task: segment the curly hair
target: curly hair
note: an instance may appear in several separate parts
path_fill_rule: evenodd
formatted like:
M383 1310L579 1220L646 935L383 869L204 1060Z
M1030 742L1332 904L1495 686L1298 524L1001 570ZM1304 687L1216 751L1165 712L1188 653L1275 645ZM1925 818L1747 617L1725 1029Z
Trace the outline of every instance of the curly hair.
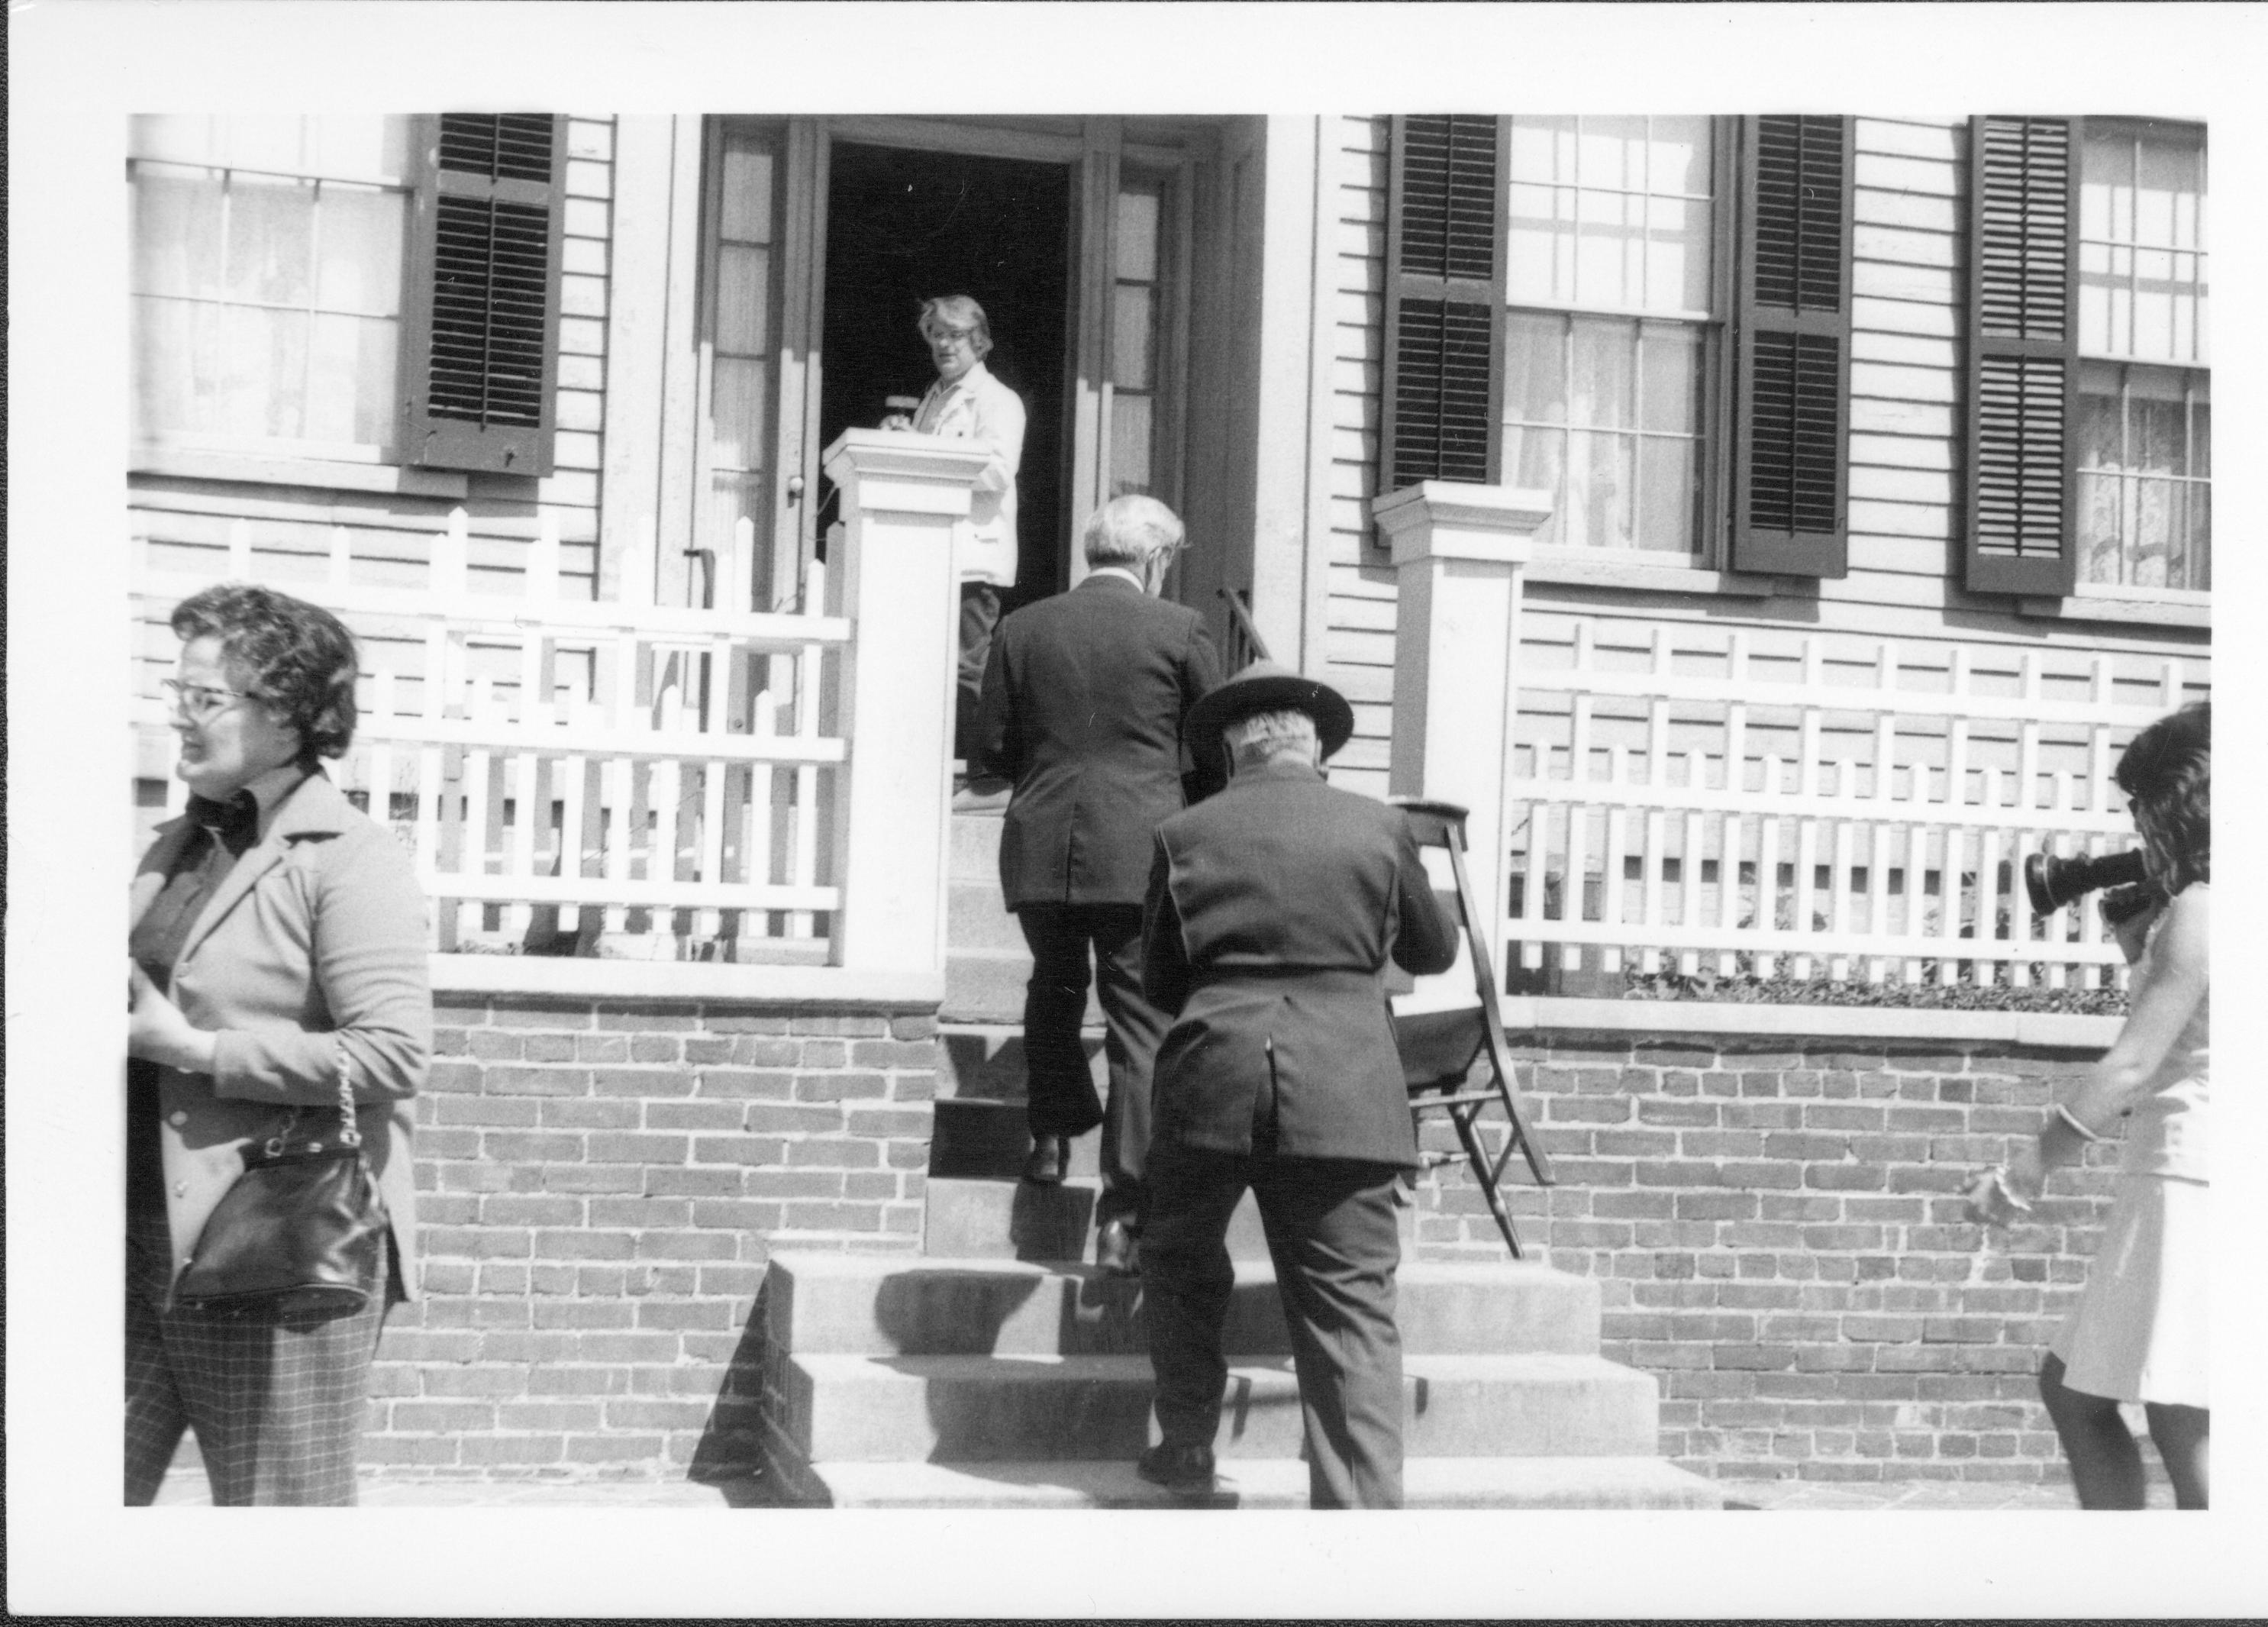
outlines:
M270 705L300 734L302 763L342 755L350 743L358 717L355 692L359 661L354 637L329 611L289 595L252 584L228 583L204 589L181 602L172 614L171 629L185 642L209 636L219 638L223 663L245 693Z
M2210 798L2211 703L2195 702L2146 727L2126 747L2115 771L2115 780L2128 799L2156 875L2170 896L2193 882L2210 882Z

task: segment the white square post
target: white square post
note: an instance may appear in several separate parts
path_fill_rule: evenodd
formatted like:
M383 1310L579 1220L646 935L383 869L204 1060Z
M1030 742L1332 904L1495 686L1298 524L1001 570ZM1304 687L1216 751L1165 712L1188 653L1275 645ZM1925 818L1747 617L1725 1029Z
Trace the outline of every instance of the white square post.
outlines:
M1505 876L1511 838L1504 790L1517 718L1519 619L1524 573L1535 532L1550 518L1551 498L1546 492L1429 481L1375 499L1373 518L1389 541L1398 586L1389 790L1394 794L1456 803L1466 807L1469 867L1476 903L1496 922L1509 913ZM1491 961L1502 965L1503 941L1491 939Z
M849 761L835 798L834 834L843 892L834 952L838 964L860 970L943 974L946 949L946 884L959 610L953 540L991 454L975 442L900 432L850 429L827 448L822 467L841 490L842 557L831 560L853 637L840 689L840 714Z

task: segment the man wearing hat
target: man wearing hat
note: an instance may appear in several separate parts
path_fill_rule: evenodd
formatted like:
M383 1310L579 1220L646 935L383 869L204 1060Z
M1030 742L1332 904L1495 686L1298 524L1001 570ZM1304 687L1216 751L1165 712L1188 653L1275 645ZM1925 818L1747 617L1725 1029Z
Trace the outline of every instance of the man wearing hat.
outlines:
M1162 1443L1142 1454L1139 1474L1178 1491L1208 1490L1226 1378L1220 1334L1234 1279L1225 1239L1231 1215L1248 1186L1257 1199L1294 1348L1314 1507L1398 1507L1402 1500L1402 1362L1394 1299L1399 1248L1394 1189L1418 1159L1404 1079L1389 1020L1384 979L1388 959L1416 975L1446 971L1456 958L1455 931L1437 906L1411 831L1400 810L1327 784L1319 765L1352 733L1351 709L1330 687L1262 661L1211 693L1189 711L1183 734L1194 755L1225 746L1233 777L1222 792L1167 820L1159 828L1145 905L1144 983L1149 999L1175 1018L1156 1056L1143 1265L1145 1306Z

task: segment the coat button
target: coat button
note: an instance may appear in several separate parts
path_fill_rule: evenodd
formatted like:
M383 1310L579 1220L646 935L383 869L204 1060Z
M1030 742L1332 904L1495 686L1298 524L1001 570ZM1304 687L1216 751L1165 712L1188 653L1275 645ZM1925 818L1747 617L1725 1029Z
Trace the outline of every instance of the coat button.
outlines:
M188 1183L185 1181L178 1181L174 1183L173 1193L178 1197L185 1197L188 1190Z
M176 1109L166 1116L169 1125L178 1128L185 1126L188 1116L184 1110Z

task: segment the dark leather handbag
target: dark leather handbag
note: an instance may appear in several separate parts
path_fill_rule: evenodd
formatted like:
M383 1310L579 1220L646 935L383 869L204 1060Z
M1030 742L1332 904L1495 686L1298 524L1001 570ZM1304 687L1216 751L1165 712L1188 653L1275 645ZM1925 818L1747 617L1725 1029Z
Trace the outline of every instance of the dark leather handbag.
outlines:
M338 1059L339 1126L335 1137L294 1140L300 1114L295 1109L282 1133L244 1148L245 1170L209 1217L174 1293L176 1304L255 1320L335 1318L360 1311L383 1289L388 1218L356 1123L348 1058L342 1047Z

